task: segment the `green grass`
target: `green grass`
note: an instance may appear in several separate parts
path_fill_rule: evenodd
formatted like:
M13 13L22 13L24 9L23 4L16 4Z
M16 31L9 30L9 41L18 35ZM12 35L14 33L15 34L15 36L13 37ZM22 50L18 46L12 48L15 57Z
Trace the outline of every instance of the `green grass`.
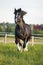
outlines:
M43 44L41 45L42 44L38 45L38 44L33 46L29 45L28 48L29 49L28 52L24 52L24 51L21 53L17 51L16 46L15 44L0 44L0 65L43 65Z

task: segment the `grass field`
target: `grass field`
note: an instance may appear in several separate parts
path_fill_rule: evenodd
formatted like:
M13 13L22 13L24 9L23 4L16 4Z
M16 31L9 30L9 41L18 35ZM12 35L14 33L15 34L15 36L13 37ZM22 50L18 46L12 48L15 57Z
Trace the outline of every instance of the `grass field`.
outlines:
M24 51L21 53L17 51L16 46L15 44L0 44L0 65L43 65L43 44L38 45L38 44L33 46L29 45L28 48L29 49L28 52L24 52Z

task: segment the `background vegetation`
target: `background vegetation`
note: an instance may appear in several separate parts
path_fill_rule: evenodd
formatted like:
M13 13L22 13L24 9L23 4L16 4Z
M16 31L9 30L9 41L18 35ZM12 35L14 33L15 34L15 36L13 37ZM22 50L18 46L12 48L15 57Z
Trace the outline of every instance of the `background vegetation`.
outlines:
M15 26L16 26L13 22L12 24L10 23L0 23L0 32L10 32L14 34L15 30ZM31 32L34 34L38 34L36 33L41 34L43 34L43 24L39 25L30 25L31 27Z
M0 23L0 32L8 32L9 33L10 32L14 34L15 28L15 24L14 23L10 24L12 23Z

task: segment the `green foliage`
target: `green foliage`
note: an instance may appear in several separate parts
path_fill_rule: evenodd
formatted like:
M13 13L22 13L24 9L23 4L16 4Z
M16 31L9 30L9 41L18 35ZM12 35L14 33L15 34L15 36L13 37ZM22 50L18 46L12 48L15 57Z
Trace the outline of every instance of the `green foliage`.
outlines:
M10 32L14 33L15 28L15 24L12 24L6 23L7 29L6 27L6 32Z
M5 29L4 24L1 23L0 26L0 32L5 32Z
M30 50L28 52L24 52L24 51L21 53L16 50L16 45L14 44L0 44L0 65L43 65L43 45L34 45L33 48L30 44L29 47L28 49Z
M39 28L35 29L34 26L34 24L32 24L31 27L31 33L34 34L43 34L43 30L41 28L37 29Z
M43 30L37 30L35 31L34 29L33 34L43 34Z
M15 34L15 28L16 24L12 23L13 24L9 23L0 23L0 32L10 32L14 34ZM38 29L36 30L34 29L34 25L30 25L31 27L31 33L34 34L43 34L43 30Z
M43 30L39 30L38 32L39 34L43 34Z
M0 23L0 32L9 32L14 33L15 29L15 24L14 23L10 24L12 23Z

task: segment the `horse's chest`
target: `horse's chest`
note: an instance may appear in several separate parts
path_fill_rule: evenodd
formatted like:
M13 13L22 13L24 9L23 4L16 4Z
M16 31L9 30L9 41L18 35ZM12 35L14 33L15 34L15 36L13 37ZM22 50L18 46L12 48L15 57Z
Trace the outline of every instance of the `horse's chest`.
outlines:
M23 34L24 36L25 32L25 29L23 28L24 29L20 29L20 34Z
M25 29L21 29L20 32L22 34L24 35L22 36L28 36L29 33L27 28L23 28Z

